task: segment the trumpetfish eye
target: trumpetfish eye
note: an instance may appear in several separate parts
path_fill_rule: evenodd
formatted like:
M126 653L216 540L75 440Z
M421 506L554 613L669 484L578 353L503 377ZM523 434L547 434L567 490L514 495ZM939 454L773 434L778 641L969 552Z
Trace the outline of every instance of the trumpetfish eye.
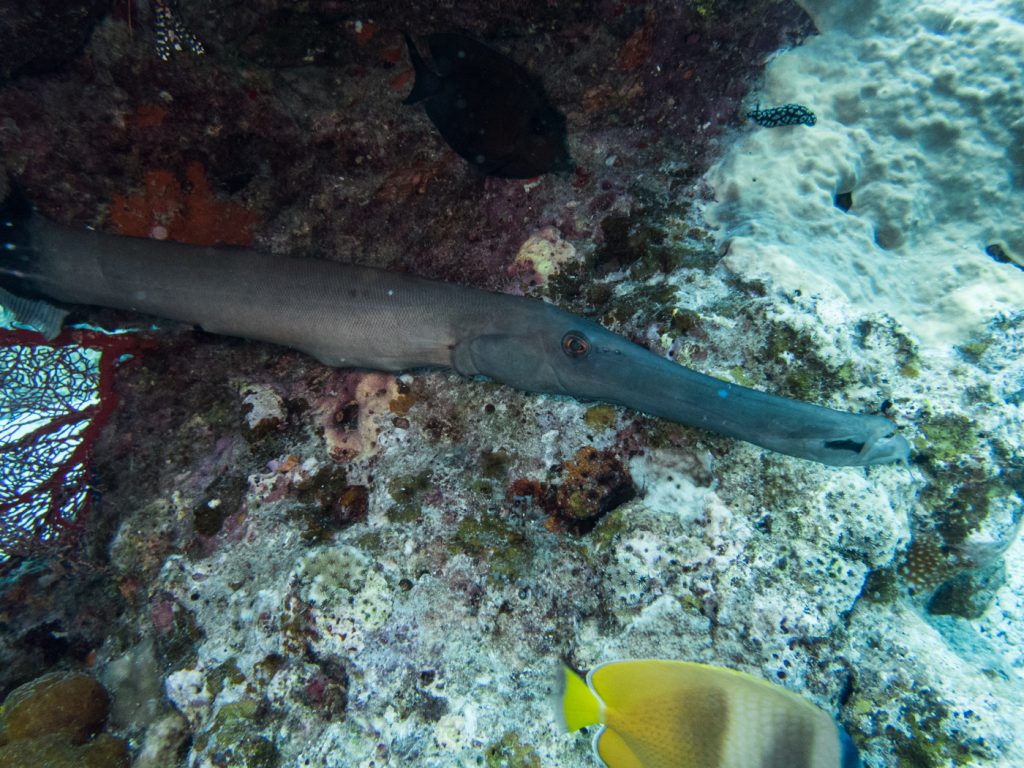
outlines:
M562 341L562 350L567 356L575 358L582 358L587 356L590 351L590 342L582 333L575 331L570 331L563 336Z

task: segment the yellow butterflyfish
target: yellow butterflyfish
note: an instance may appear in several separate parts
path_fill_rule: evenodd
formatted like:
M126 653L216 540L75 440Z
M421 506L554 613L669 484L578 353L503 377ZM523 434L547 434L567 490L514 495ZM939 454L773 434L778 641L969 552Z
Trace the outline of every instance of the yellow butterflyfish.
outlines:
M564 725L572 732L591 725L601 725L593 741L594 753L609 768L861 768L861 759L851 739L829 714L787 689L754 676L729 669L691 662L666 660L636 660L605 663L592 669L585 679L568 667L563 668L558 704Z

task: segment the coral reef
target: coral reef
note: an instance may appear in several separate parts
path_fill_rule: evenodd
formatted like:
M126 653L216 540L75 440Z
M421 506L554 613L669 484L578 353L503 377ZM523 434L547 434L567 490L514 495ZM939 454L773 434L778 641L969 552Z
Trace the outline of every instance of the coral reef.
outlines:
M846 14L844 4L830 0L803 0L822 33L769 64L757 99L765 103L806 102L818 117L814 127L795 126L743 132L734 150L724 155L706 176L712 191L704 213L728 245L727 265L739 273L767 278L784 287L822 294L837 292L855 304L894 316L926 345L958 345L980 331L996 312L1013 313L1024 301L1024 281L1014 267L991 258L985 247L995 244L1008 261L1022 261L1024 238L1011 223L1024 214L1024 205L1018 193L1021 153L1014 149L1009 164L1004 149L1021 145L1017 121L1024 99L1002 85L1024 75L1024 62L987 53L999 49L1018 49L1021 33L1012 1L967 10L953 3L876 0L867 14Z
M269 252L353 261L550 299L690 367L743 384L849 410L889 414L916 446L910 467L823 468L616 407L528 394L443 373L386 374L328 369L300 353L164 324L147 349L110 347L109 363L134 355L104 387L120 401L90 442L92 504L72 558L16 558L0 583L0 689L6 692L45 669L92 667L111 695L110 732L127 737L139 768L305 765L592 766L587 739L557 734L547 702L557 657L585 668L616 657L670 656L731 666L778 681L836 715L873 767L1021 764L1016 734L1024 616L1021 522L1024 315L998 312L951 348L939 349L914 326L833 290L798 289L742 264L778 264L804 246L802 220L764 234L765 218L751 217L752 241L708 228L707 185L719 191L717 217L754 197L799 219L811 197L813 233L850 232L865 210L879 211L862 176L821 171L836 122L886 100L849 91L791 93L771 74L764 103L808 102L819 123L761 130L740 124L769 57L814 31L808 17L792 2L502 3L282 3L275 0L180 0L174 14L204 44L205 56L156 56L153 18L133 18L124 3L94 28L83 51L67 35L53 76L19 64L0 86L0 158L49 218L136 236L255 246ZM412 82L399 31L455 29L477 35L542 77L553 103L566 113L575 174L514 181L479 177L437 138L423 114L400 105ZM768 167L803 191L795 197L748 186ZM24 50L36 27L10 25L3 56ZM750 142L769 149L772 162L748 174L742 156ZM124 314L87 310L89 321L124 326ZM0 24L33 13L3 9ZM899 251L890 226L878 238Z

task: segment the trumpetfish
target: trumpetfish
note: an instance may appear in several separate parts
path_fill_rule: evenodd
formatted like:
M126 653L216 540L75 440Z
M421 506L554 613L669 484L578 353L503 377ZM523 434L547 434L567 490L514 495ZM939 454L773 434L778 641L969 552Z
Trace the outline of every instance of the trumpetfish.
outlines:
M743 440L773 451L834 466L865 466L906 460L910 446L891 421L881 416L844 412L759 391L705 375L669 360L595 323L537 299L501 294L379 269L320 260L282 257L247 249L206 247L112 235L55 224L32 212L9 205L0 230L0 300L21 322L55 336L66 313L48 303L94 305L144 313L200 326L208 332L264 341L300 350L327 365L396 372L424 368L448 368L468 377L483 376L524 391L613 403L661 418Z

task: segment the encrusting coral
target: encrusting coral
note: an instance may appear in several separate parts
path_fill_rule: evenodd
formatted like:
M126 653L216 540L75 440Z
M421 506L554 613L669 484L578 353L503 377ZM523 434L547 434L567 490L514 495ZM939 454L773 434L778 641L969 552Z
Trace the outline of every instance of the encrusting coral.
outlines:
M45 766L49 768L127 768L132 763L125 741L102 732L110 708L109 697L102 685L93 678L81 673L53 672L31 681L10 692L0 708L0 768L24 768L28 766Z

